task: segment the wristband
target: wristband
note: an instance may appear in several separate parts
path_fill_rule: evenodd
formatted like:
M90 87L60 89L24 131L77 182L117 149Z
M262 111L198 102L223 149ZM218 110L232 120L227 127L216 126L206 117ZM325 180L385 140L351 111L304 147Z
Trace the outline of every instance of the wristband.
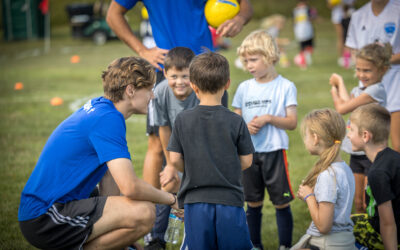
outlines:
M176 194L175 196L172 192L171 194L172 194L174 198L174 202L168 206L173 206L177 201L177 199Z
M307 195L303 198L303 199L305 202L307 198L311 196L315 196L315 194L313 193L311 193Z

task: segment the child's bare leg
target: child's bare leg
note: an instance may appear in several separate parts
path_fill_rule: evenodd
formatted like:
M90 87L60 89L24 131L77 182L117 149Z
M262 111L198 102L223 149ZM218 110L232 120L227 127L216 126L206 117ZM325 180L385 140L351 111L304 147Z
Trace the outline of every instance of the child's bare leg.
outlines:
M355 183L355 193L354 197L355 211L357 213L365 213L365 209L364 202L365 204L364 195L364 191L366 183L365 182L365 175L363 174L358 173L354 173Z
M336 35L336 45L339 58L340 57L341 57L343 53L344 43L343 32L343 28L341 24L340 23L338 24L334 24Z
M148 147L145 158L144 162L143 171L143 179L150 184L156 188L160 189L160 184L159 175L161 171L162 167L163 157L163 153L160 138L154 134L150 134L148 137Z

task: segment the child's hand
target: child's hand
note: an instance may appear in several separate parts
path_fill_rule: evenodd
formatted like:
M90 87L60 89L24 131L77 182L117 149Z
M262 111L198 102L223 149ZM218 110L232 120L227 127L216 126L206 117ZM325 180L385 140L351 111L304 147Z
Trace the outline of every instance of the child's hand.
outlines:
M168 165L167 164L162 172L160 172L160 183L162 187L165 187L172 182L180 183L179 182L179 177L177 171L173 166ZM169 191L174 191L172 190L166 190Z
M174 214L178 217L184 219L184 209L181 209L177 208L179 209L174 208L173 214Z
M337 88L339 85L339 84L343 83L343 78L339 75L335 73L333 73L330 78L329 80L329 84L332 86Z
M309 194L313 193L313 189L310 187L306 185L301 185L300 184L299 189L297 193L297 197L302 200L304 200L304 196L305 197Z
M261 128L262 126L261 124L260 126L260 121L257 120L258 116L256 116L247 124L248 128L248 129L251 135L257 134Z
M255 116L252 121L255 124L259 127L261 128L262 127L267 124L271 122L271 115L265 114L266 115L259 116Z
M332 95L337 96L339 95L338 90L336 87L332 86L330 91Z

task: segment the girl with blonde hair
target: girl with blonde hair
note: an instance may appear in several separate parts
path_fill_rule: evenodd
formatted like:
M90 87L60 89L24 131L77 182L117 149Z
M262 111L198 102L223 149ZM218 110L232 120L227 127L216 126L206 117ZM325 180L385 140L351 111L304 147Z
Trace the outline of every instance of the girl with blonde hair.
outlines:
M305 147L310 154L319 156L319 159L310 171L300 186L297 194L298 198L306 202L312 219L311 224L307 230L307 232L292 249L310 248L311 249L354 249L353 223L350 218L355 189L355 183L351 170L345 162L340 158L340 146L346 132L346 127L343 118L335 111L331 109L320 109L309 112L304 119L301 126Z

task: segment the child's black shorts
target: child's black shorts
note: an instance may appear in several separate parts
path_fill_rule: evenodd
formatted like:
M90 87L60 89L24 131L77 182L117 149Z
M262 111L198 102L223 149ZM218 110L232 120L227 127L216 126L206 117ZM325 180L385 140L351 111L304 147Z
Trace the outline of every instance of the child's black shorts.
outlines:
M34 219L19 222L21 231L22 233L29 243L38 248L43 249L82 249L82 247L91 233L94 225L102 215L104 207L107 197L95 197L82 200L72 201L65 204L57 203L53 204L46 213Z
M310 39L302 42L300 42L301 51L302 51L310 47L313 48L314 46L313 38Z
M285 149L276 151L263 153L254 153L252 166L243 172L243 181L245 201L252 202L264 201L265 189L266 187L271 201L274 205L282 205L288 203L294 199L294 197L290 182Z

